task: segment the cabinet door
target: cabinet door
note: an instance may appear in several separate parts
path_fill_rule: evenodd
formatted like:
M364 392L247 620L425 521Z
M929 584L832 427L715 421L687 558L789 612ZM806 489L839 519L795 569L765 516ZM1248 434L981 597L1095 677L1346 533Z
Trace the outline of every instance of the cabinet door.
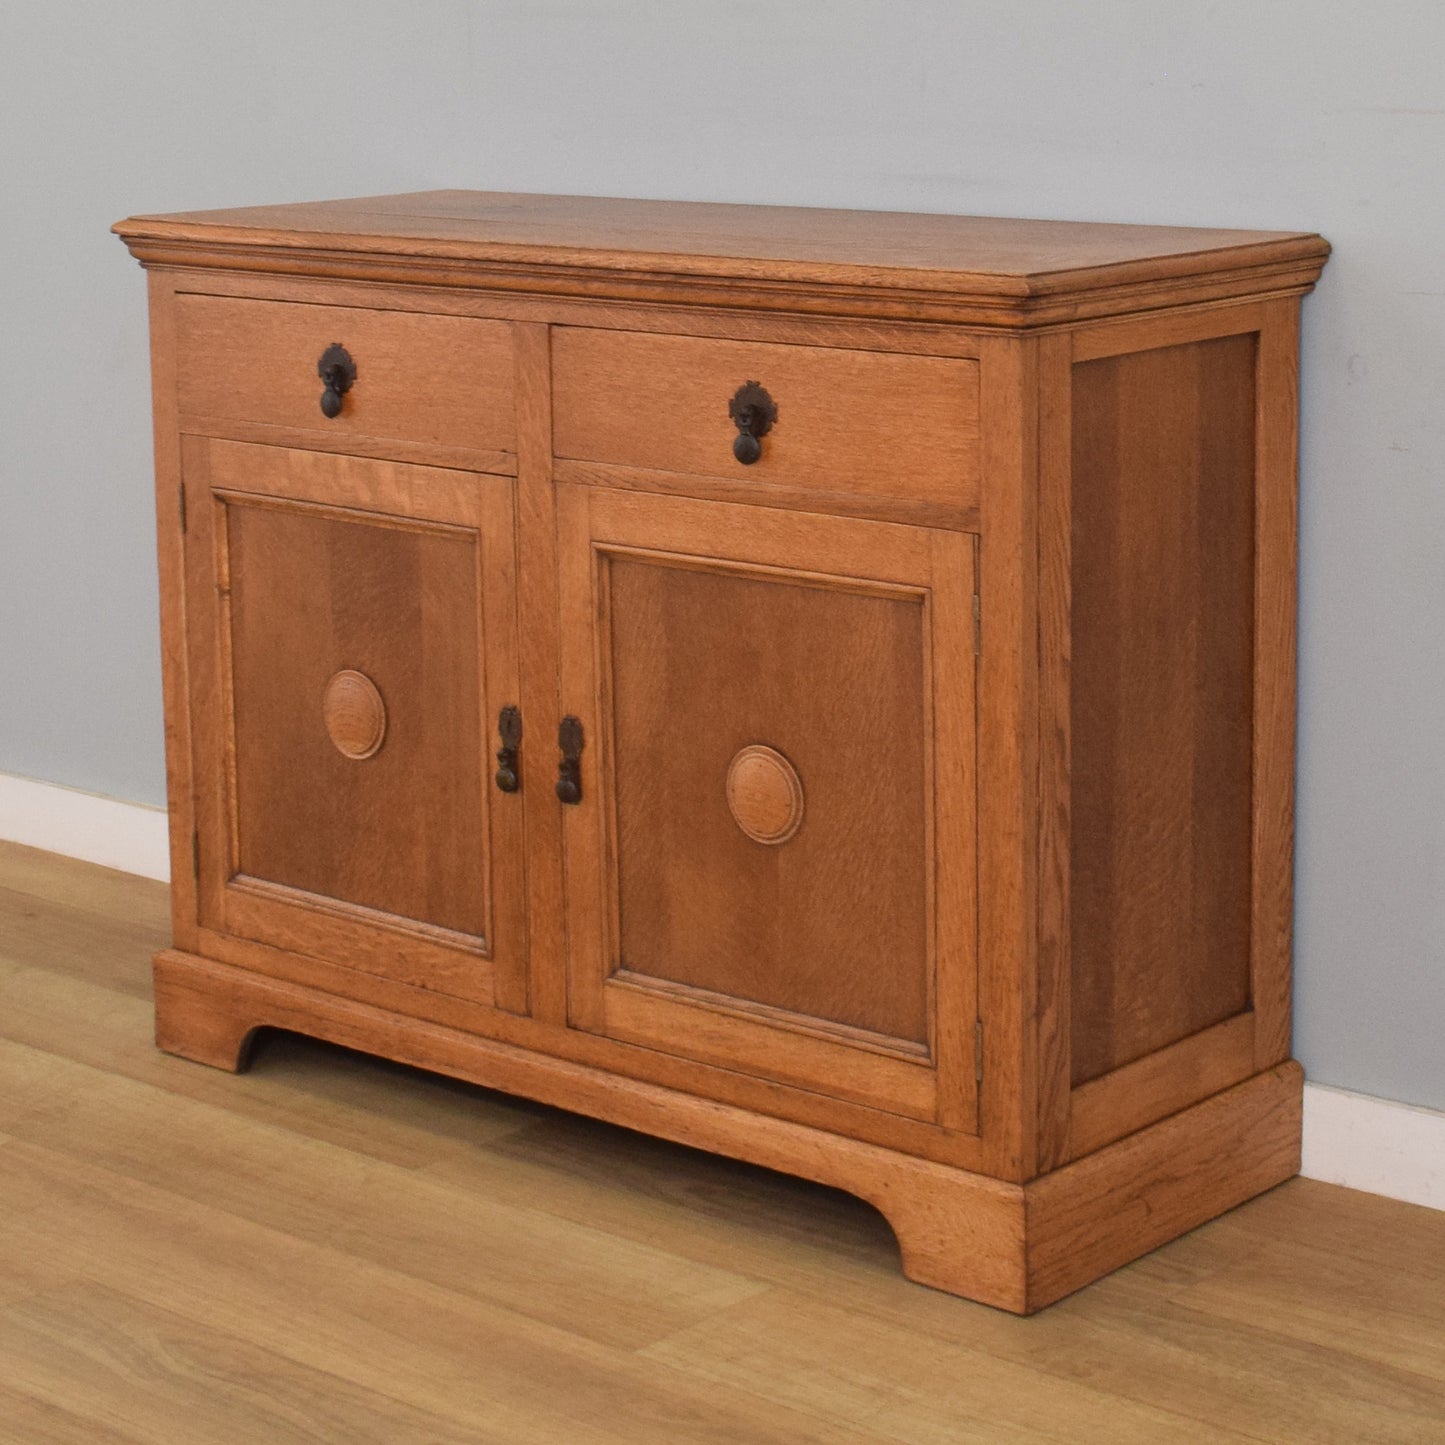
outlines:
M499 792L492 779L499 711L517 700L512 489L507 478L191 437L183 458L188 517L187 584L198 832L199 920L203 928L326 959L424 988L517 1010L525 1008L522 842L519 797Z
M573 1027L865 1105L966 1130L976 1126L973 1044L975 1019L973 542L964 534L627 492L559 488L564 705L582 721L581 801L566 810L570 957L569 1010Z

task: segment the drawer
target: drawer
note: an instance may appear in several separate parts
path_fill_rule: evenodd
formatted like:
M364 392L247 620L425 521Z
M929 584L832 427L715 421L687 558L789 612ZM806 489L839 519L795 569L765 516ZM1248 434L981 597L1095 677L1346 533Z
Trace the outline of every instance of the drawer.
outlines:
M489 453L515 452L512 345L508 323L462 317L185 293L176 301L179 410L189 422L228 422L301 429L317 434L305 442L325 449L328 437L345 451L359 440L372 439ZM322 412L323 381L317 371L321 355L338 342L354 361L356 377L334 418ZM493 470L505 469L498 458L482 459Z
M564 459L683 473L814 493L853 494L953 508L972 508L978 501L978 366L969 359L563 327L553 333L554 453ZM733 456L738 430L729 414L729 402L744 382L759 382L777 407L777 420L763 438L758 460L745 465Z

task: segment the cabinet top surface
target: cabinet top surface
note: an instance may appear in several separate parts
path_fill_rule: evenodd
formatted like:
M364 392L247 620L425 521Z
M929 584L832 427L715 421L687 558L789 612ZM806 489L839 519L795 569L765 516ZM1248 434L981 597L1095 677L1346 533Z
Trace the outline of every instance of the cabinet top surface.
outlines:
M1026 307L1110 288L1254 277L1270 286L1306 289L1322 266L1329 246L1316 234L451 190L137 217L114 227L144 262L378 275L387 267L438 279L439 269L637 275L641 272L681 281L903 291ZM1237 290L1265 290L1253 278Z

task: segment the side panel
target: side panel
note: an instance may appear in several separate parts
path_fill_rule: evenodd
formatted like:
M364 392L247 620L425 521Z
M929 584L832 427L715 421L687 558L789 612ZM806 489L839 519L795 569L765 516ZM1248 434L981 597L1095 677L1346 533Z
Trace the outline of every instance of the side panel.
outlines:
M1043 1171L1086 1154L1289 1058L1291 894L1298 300L1290 299L1090 328L1052 342L1040 384L1040 720L1045 749L1041 762L1039 951L1041 960L1039 1162Z
M1072 801L1071 843L1072 1081L1076 1086L1239 1013L1249 1002L1254 473L1255 336L1240 335L1075 363L1073 374L1071 695Z

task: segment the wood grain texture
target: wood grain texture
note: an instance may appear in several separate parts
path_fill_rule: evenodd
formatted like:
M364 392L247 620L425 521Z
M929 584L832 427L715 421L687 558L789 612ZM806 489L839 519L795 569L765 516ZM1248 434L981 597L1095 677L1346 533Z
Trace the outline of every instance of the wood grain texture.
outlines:
M741 830L754 841L769 846L779 846L790 840L802 825L806 808L805 796L796 771L786 757L774 749L761 745L750 745L739 750L729 765L725 782L725 793L730 813Z
M1252 1439L1215 1423L1201 1424L1150 1401L1131 1400L1101 1389L1084 1375L1039 1377L1048 1346L1030 1350L1019 1340L1013 1354L1002 1339L980 1322L960 1325L925 1344L914 1331L812 1293L771 1291L733 1307L645 1351L647 1359L692 1370L721 1386L749 1389L783 1409L805 1402L836 1423L864 1421L898 1441L977 1445L1048 1439L1155 1445L1163 1441L1211 1445ZM1033 1330L1033 1321L1015 1328Z
M276 508L239 493L226 497L221 524L230 582L227 612L230 713L235 763L236 872L484 939L488 936L485 746L491 716L483 712L476 533L383 522L314 503ZM353 677L352 698L369 706L342 735L337 691Z
M712 1101L693 1098L646 1083L600 1074L585 1067L437 1026L396 1018L364 1005L172 951L164 951L155 958L158 1006L166 1008L168 1035L182 1055L193 1010L200 1019L205 1047L214 1035L214 1014L220 1009L255 1027L278 1026L373 1052L383 1039L390 1057L689 1144L722 1152L849 1190L878 1207L898 1233L906 1269L926 1281L1012 1310L1024 1307L1020 1250L1023 1193L1019 1187L776 1119L770 1120Z
M1072 574L1072 371L1074 339L1065 334L1042 338L1039 344L1038 481L1038 703L1039 713L1038 850L1037 1117L1039 1169L1055 1169L1068 1158L1071 1121L1072 1053L1070 941L1071 809L1071 701L1070 690Z
M492 790L486 764L493 717L517 690L512 503L507 481L358 459L191 439L185 452L191 516L191 666L196 683L193 717L203 774L200 849L204 923L491 1001L498 971L514 976L524 969L522 824L518 800ZM387 730L374 757L343 757L327 731L326 691L338 671L362 672L383 700Z
M1102 1074L1069 1094L1070 1050L1072 760L1070 735L1074 505L1086 507L1084 526L1097 526L1098 500L1073 491L1072 362L1110 359L1119 364L1165 363L1174 349L1232 338L1237 349L1250 346L1271 312L1267 304L1176 312L1093 326L1042 343L1053 348L1052 379L1044 381L1041 464L1041 724L1045 735L1040 822L1041 893L1040 905L1041 989L1041 1090L1055 1092L1041 1119L1041 1163L1056 1166L1142 1127L1287 1057L1287 1044L1267 1058L1254 1052L1259 1012L1242 1013ZM1292 590L1293 554L1287 549L1275 560L1261 560L1255 549L1255 588ZM1184 668L1198 637L1196 628L1160 628L1156 642ZM1250 848L1251 890L1278 897L1278 870L1259 868L1259 850ZM1282 1008L1288 1016L1288 940L1282 959L1276 946L1267 969L1280 1008L1279 976L1285 977ZM1252 663L1256 693L1293 666L1259 658L1257 646ZM1265 804L1257 791L1263 772L1255 763L1249 801L1257 830L1261 813L1278 818L1279 804ZM1268 389L1263 349L1257 348L1259 395ZM1247 485L1242 462L1236 468L1245 501L1262 483ZM1213 608L1217 601L1211 592L1197 605ZM1247 437L1243 407L1234 420ZM1256 950L1251 943L1251 970L1257 972Z
M988 1172L1020 1182L1038 1173L1038 1030L1035 1019L1039 1004L1037 916L1038 662L1038 553L1039 340L997 337L981 347L982 533L979 543L979 639L977 713L978 836L988 844L978 849L979 981L976 1016L982 1023L982 1075L979 1104Z
M1293 916L1297 597L1295 583L1298 561L1298 493L1299 302L1278 300L1265 306L1259 339L1256 420L1254 675L1252 755L1254 794L1251 846L1253 869L1250 928L1251 988L1256 1017L1255 1068L1269 1068L1290 1054Z
M308 430L324 450L328 437L389 439L489 452L515 451L511 340L505 323L429 314L182 294L176 300L177 395L180 414ZM343 397L340 415L328 420L319 409L323 386L316 367L323 351L339 341L356 365L356 381Z
M552 474L559 483L608 487L786 510L815 512L862 519L958 530L976 534L980 525L978 505L958 506L923 502L904 497L889 497L818 488L780 485L758 476L733 478L692 475L606 463L561 460L556 461Z
M147 264L221 265L284 272L580 294L779 309L939 318L988 324L1037 323L1149 308L1164 294L1175 300L1309 289L1329 252L1321 237L1297 233L1229 231L893 213L445 191L341 201L129 218L114 228Z
M125 1435L108 1425L93 1419L84 1419L68 1409L37 1399L32 1395L8 1385L0 1385L0 1440L7 1445L90 1445L136 1445L135 1437Z
M572 1020L583 1027L921 1116L933 1117L935 1083L919 1065L935 1057L942 1072L960 1069L960 1039L950 1033L945 1066L931 1023L938 959L946 956L951 988L971 993L972 951L959 916L973 898L947 881L969 867L972 733L953 713L930 720L936 683L932 636L967 636L971 559L964 538L837 519L562 488L564 678L593 742L584 752L584 797L602 801L568 816L573 912ZM742 747L776 747L796 769L809 803L800 832L782 848L762 847L739 830L727 806L727 769ZM941 912L929 884L938 818L961 850L936 865L957 906ZM973 681L948 663L944 696L970 695ZM915 1056L917 1063L888 1061L878 1050ZM843 1040L866 1048L844 1064Z
M1074 362L1082 362L1231 336L1242 336L1259 332L1269 303L1249 302L1237 305L1219 304L1206 308L1173 308L1143 317L1121 319L1080 327L1066 336Z
M543 1023L337 961L305 955L202 929L199 936L205 956L237 967L359 1000L384 1011L443 1025L482 1038L567 1059L626 1078L641 1079L702 1098L720 1100L760 1114L782 1118L937 1162L972 1170L979 1167L983 1154L970 1113L963 1111L940 1122L911 1118L861 1105L831 1089L826 1093L578 1029ZM971 1030L957 1055L966 1066L972 1044ZM855 1044L865 1040L840 1030L834 1035ZM971 1078L965 1086L972 1099ZM940 1047L947 1041L940 1029ZM906 1056L902 1047L890 1051Z
M185 276L191 289L204 289L205 294L316 304L332 304L391 311L424 312L489 320L757 341L776 344L817 345L977 359L978 339L974 332L954 326L917 321L863 320L835 316L703 309L686 304L632 304L604 299L406 284L383 284L233 269L172 268L152 265L147 270L166 276Z
M106 1111L79 1095L95 1072L27 1049L0 1047L0 1072L22 1086L47 1069L51 1076L51 1103L15 1121L18 1146L46 1147L45 1132L62 1106L72 1118L72 1148L118 1179L135 1179L317 1244L337 1246L361 1262L402 1268L417 1278L602 1343L633 1349L696 1320L701 1311L733 1303L756 1290L746 1278L720 1267L698 1264L680 1280L659 1280L656 1253L641 1241L629 1246L564 1231L545 1210L529 1211L513 1202L480 1198L469 1208L445 1216L444 1191L427 1171L350 1153L315 1139L290 1142L288 1188L277 1190L268 1177L267 1153L285 1134L265 1122L235 1120L224 1152L237 1171L225 1188L205 1185L204 1176L217 1151L206 1130L216 1111L197 1101L117 1081ZM604 1314L600 1308L618 1288L634 1290L633 1304ZM425 1231L397 1231L397 1222L409 1216L432 1215ZM330 1220L316 1204L349 1196L353 1203ZM511 1248L490 1262L485 1238Z
M781 1445L801 1439L834 1442L876 1441L876 1437L829 1429L806 1413L761 1405L740 1391L708 1391L686 1377L637 1359L621 1340L597 1340L520 1309L473 1296L413 1272L407 1259L384 1254L379 1264L340 1245L238 1217L186 1194L80 1165L70 1156L27 1144L24 1163L63 1201L58 1226L31 1231L26 1242L52 1260L86 1241L81 1260L116 1293L185 1318L199 1338L236 1337L234 1372L219 1389L207 1370L170 1372L163 1341L141 1329L142 1350L114 1317L111 1330L87 1324L80 1299L67 1331L165 1383L150 1413L137 1402L143 1391L100 1370L74 1384L91 1408L134 1409L138 1443L162 1439L222 1441L244 1435L252 1417L233 1396L258 1387L280 1402L306 1389L311 1405L267 1439L294 1441L354 1437L328 1429L328 1415L362 1400L384 1434L362 1438L546 1443L561 1439L609 1445L642 1439L704 1445L724 1430L734 1437ZM434 1204L472 1222L479 1246L504 1259L517 1240L467 1207L463 1190L434 1192ZM58 1338L53 1353L30 1350L21 1379L43 1391L74 1357ZM176 1400L195 1393L195 1418L214 1422L218 1401L236 1405L224 1425L201 1437L173 1432ZM640 1282L639 1271L613 1267L618 1303ZM407 1224L400 1213L382 1213L379 1241ZM342 1193L323 1182L315 1206L342 1202ZM75 1299L57 1288L50 1300ZM534 1282L534 1300L550 1284Z
M847 1189L874 1204L893 1225L909 1278L1018 1312L1036 1310L1298 1172L1301 1071L1294 1063L1261 1075L1026 1186L1016 1186L773 1121L765 1123L742 1113L643 1084L592 1076L583 1068L433 1026L392 1018L358 1004L168 951L155 960L174 1036L183 1038L193 999L208 1019L218 1005L253 1024L292 1028L354 1047L374 1049L381 1038L393 1057L684 1142L718 1150Z
M527 865L526 926L529 945L529 967L517 986L514 1012L525 1009L548 1024L565 1025L567 1011L565 970L556 963L565 956L565 904L561 810L555 800L556 756L551 722L565 712L559 692L556 508L552 473L550 327L527 322L513 327L517 418L516 549L515 558L519 656L529 664L518 669L517 694L525 726L520 771Z
M290 427L208 415L186 415L177 422L183 434L253 444L381 459L425 466L509 476L516 473L516 456L510 452L344 434L307 427Z
M165 970L157 969L153 984L155 1007L154 1030L156 1046L163 1051L228 1072L239 1072L246 1066L258 1026L247 1018L197 996L194 990L177 984Z
M1060 1161L1080 1157L1242 1081L1254 1073L1256 1017L1252 1011L1238 1015L1126 1064L1073 1090L1068 1102L1068 1132Z
M1298 1173L1303 1071L1292 1062L1255 1077L1026 1186L1029 1309L1037 1309Z
M384 701L374 683L363 674L351 669L342 669L332 676L323 693L322 702L323 721L333 744L345 756L358 761L374 756L385 740L386 712Z
M554 332L555 450L560 458L725 478L744 483L866 495L965 509L977 505L977 366L964 360L561 327ZM731 449L738 433L727 409L733 394L748 380L758 380L777 406L777 420L761 441L761 457L749 466L738 462Z
M1295 1179L1024 1322L900 1278L892 1231L866 1203L802 1180L299 1038L264 1035L248 1075L227 1077L154 1051L148 1039L148 955L168 937L164 886L0 843L0 1341L9 1346L0 1397L0 1440L19 1445L247 1439L260 1410L286 1445L364 1403L393 1439L426 1438L583 1445L894 1444L901 1440L1155 1445L1164 1441L1417 1445L1434 1440L1445 1403L1445 1214ZM426 1239L458 1238L477 1268L440 1275ZM188 1405L212 1434L175 1427ZM344 1235L335 1227L360 1205L365 1215Z
M379 1445L402 1438L425 1439L438 1445L463 1445L478 1438L456 1423L295 1362L263 1346L206 1326L164 1307L136 1301L103 1286L82 1283L63 1287L4 1313L7 1371L35 1396L105 1430L116 1424L133 1439L205 1440L221 1440L242 1420L270 1441L340 1438Z
M181 947L195 945L199 901L194 862L196 818L192 785L191 729L188 682L185 529L187 525L177 398L174 277L163 271L154 271L147 279L153 418L153 434L164 727L167 786L173 940Z
M1070 929L1072 1078L1077 1085L1242 1011L1249 1001L1253 639L1255 339L1246 334L1075 364L1072 410L1070 721L1071 826Z
M170 766L181 799L172 852L198 838L196 888L177 888L179 963L162 971L162 1041L228 1068L242 1063L254 1021L231 994L247 978L300 1027L340 1027L317 997L349 1003L348 1039L391 1052L441 1029L449 1056L566 1071L574 1092L649 1089L927 1164L890 1204L913 1272L1028 1307L1024 1186L1064 1164L1115 1155L1160 1119L1287 1057L1296 313L1328 250L1318 237L450 193L122 222L126 242L154 272L161 529L172 523L167 697L189 711ZM727 401L745 379L767 386L780 411L752 467L736 461ZM565 712L583 721L582 797L570 808L555 797L557 721ZM336 419L322 417L314 356L339 340L360 368ZM497 711L521 707L520 793L490 788ZM406 777L337 817L332 803L402 760ZM728 779L748 749L775 749L784 772ZM326 698L352 672L377 689ZM305 729L284 705L307 694Z
M602 552L608 613L611 803L615 809L617 956L613 966L922 1044L928 1043L930 952L928 936L924 594L917 592L872 593L849 577L830 588L817 575L700 568L705 541L700 533L694 558L666 559ZM779 793L769 815L756 791L739 818L737 759L748 748L765 748L785 761L764 773ZM887 671L871 668L878 656L891 659Z

